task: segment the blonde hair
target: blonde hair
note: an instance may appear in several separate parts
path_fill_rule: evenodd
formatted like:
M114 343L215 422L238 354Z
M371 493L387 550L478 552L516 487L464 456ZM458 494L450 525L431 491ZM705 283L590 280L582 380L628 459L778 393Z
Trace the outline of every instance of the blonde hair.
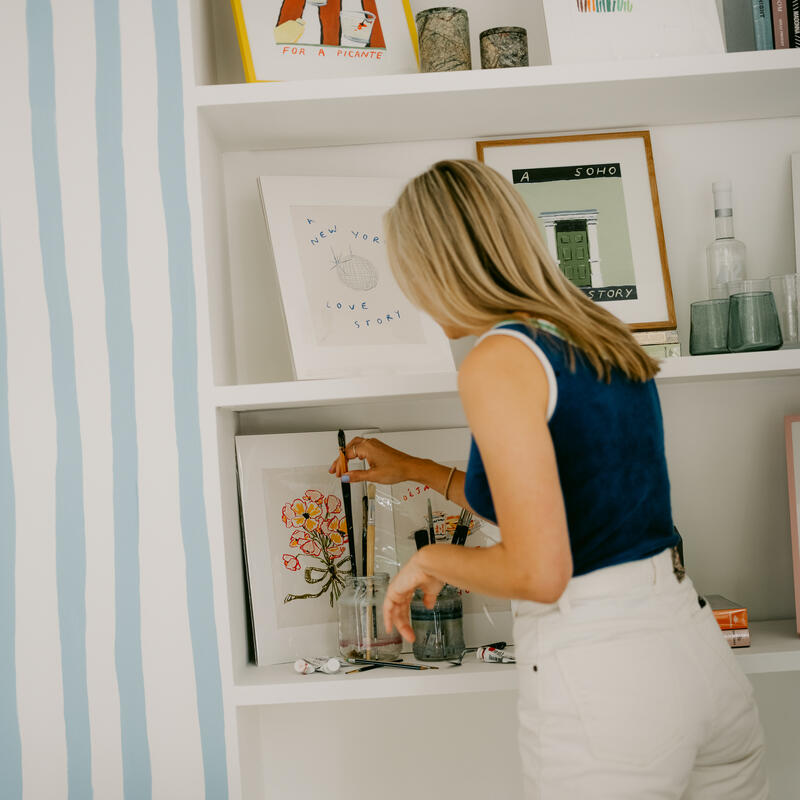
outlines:
M625 324L591 300L562 274L543 241L537 222L521 196L499 173L479 162L467 160L445 160L410 181L385 217L385 231L391 268L402 291L416 305L440 323L477 333L511 317L520 321L545 320L556 326L568 343L570 367L574 369L576 348L583 353L600 378L610 381L612 368L617 368L632 380L645 381L657 375L659 365L638 345Z

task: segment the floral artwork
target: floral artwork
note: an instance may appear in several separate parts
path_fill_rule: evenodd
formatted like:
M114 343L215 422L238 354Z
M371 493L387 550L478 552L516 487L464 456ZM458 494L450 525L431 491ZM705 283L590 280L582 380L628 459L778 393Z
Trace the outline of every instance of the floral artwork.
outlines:
M347 529L342 501L336 495L324 493L312 488L305 491L302 496L283 505L281 516L283 524L288 531L288 543L289 551L282 554L282 567L289 572L301 572L305 582L311 589L304 593L286 593L283 603L319 598L327 594L331 608L344 587L344 578L350 571Z

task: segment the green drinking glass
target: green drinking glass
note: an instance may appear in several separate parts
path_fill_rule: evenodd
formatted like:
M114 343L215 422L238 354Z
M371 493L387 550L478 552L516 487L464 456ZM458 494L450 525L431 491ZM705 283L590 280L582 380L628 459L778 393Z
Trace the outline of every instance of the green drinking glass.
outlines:
M725 298L718 298L691 303L690 309L690 355L697 355L728 353L728 334L729 300Z
M730 352L747 352L779 349L783 343L775 299L772 291L759 291L734 294L729 297L728 344Z

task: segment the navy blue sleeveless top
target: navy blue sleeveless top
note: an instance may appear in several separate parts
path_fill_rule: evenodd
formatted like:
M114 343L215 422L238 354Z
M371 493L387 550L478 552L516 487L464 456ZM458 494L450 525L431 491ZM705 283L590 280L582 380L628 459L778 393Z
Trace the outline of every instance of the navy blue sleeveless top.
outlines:
M566 512L575 576L605 567L649 557L679 542L671 518L670 489L665 455L661 409L654 381L636 382L614 369L610 383L603 382L580 350L575 347L575 372L570 371L567 344L547 322L534 322L535 332L525 323L507 322L493 328L487 335L511 335L525 342L544 365L549 385L548 426L553 442ZM473 437L464 489L467 501L475 512L496 524L496 514L480 452Z

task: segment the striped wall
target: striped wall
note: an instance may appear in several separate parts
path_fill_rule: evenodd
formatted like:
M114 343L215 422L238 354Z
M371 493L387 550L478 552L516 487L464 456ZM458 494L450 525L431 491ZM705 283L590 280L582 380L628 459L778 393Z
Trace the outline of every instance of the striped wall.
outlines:
M9 0L2 5L0 88L3 106L0 188L0 796L5 800L135 800L228 797L221 687L204 498L198 413L196 315L184 144L183 86L176 0Z

